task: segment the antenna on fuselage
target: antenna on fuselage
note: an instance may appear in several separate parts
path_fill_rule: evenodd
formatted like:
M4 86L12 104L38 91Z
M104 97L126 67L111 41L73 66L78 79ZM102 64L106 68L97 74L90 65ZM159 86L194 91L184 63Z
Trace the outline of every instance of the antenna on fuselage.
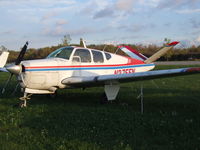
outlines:
M119 48L117 48L114 54L116 54L118 52Z
M103 53L104 52L107 46L106 43L103 49Z
M87 48L86 43L87 42L82 39L84 38L80 38L80 46L84 46L82 47Z

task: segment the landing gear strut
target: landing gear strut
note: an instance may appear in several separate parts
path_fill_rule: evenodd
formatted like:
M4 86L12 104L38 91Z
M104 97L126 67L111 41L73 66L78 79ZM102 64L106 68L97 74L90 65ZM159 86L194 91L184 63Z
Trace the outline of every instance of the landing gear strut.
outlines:
M29 100L31 95L33 94L24 93L24 96L19 98L21 101L19 104L19 107L23 108L21 107L27 107L27 100Z

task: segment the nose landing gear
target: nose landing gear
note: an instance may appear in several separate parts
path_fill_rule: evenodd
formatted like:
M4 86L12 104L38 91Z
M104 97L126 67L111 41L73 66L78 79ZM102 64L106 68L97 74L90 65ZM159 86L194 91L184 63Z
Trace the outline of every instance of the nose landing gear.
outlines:
M24 108L22 107L27 107L27 100L29 100L32 94L26 93L24 93L24 96L19 98L21 101L19 104L19 107Z

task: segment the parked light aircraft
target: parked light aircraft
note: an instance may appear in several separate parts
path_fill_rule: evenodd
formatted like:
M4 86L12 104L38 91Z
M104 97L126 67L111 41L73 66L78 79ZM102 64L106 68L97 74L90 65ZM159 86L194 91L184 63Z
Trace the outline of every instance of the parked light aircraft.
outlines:
M129 57L103 51L82 47L69 46L60 48L48 55L47 58L35 60L30 60L22 61L27 48L28 43L25 44L20 53L15 63L4 67L8 56L8 52L2 52L0 56L0 70L11 74L5 86L1 92L5 92L5 88L12 77L15 74L24 94L24 96L20 98L23 102L20 107L26 107L26 100L33 94L54 94L57 89L74 88L84 88L96 86L104 86L105 95L106 100L115 100L120 88L120 83L133 81L153 79L157 78L175 76L192 74L196 73L200 73L200 68L185 68L165 70L151 71L155 66L154 62L172 48L180 42L175 42L167 44L159 51L150 57L148 58L143 55L135 50L128 46L118 46L118 48L125 52Z

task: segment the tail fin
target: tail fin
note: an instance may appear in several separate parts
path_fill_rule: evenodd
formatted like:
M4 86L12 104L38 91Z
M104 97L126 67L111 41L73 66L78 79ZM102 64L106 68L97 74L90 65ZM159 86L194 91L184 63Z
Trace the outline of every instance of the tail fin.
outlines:
M118 46L118 48L119 48L124 52L131 57L139 60L144 61L148 58L147 57L143 55L134 49L129 46Z
M175 41L173 42L172 42L168 44L160 50L150 57L144 61L147 65L148 64L151 63L155 61L165 54L166 53L176 45L180 42Z
M7 59L9 54L10 53L6 51L2 51L2 53L0 55L0 68L3 68L7 61Z

